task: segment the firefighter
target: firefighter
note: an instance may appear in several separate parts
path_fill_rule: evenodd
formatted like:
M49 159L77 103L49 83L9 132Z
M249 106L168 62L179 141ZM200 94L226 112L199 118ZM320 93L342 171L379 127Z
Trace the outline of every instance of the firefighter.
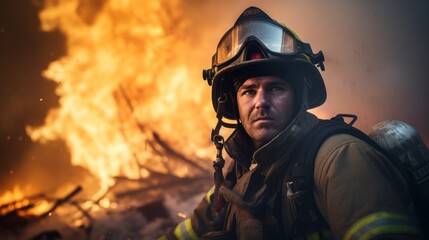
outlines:
M299 176L299 172L306 172L305 166L295 163L297 150L301 149L306 136L321 120L306 110L323 105L326 98L326 91L323 79L318 69L324 70L322 51L314 54L309 44L302 41L292 30L274 20L259 8L249 7L239 17L233 26L221 39L212 60L212 68L203 71L203 76L212 87L212 102L219 122L212 134L212 139L227 151L225 157L231 160L226 172L224 182L207 193L190 217L179 224L160 239L363 239L423 239L414 213L410 207L411 201L406 182L400 173L383 154L364 141L345 133L333 135L321 143L314 160L314 173L310 177L311 181L285 181L288 175ZM222 126L235 128L233 132L225 141L216 139ZM227 200L221 211L214 211L211 205L218 204L222 197ZM296 183L313 186L309 194ZM310 201L300 197L304 195L310 196Z

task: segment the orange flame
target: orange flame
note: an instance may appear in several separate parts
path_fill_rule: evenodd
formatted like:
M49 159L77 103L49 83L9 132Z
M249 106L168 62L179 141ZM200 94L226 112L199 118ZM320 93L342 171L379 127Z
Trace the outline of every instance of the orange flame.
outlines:
M28 209L24 209L30 206L30 200L25 197L26 195L25 193L28 188L15 185L12 190L5 192L0 198L0 203L7 203L1 206L0 211L0 215L5 215L10 212L17 210L18 215L33 215L37 216L42 214L49 210L53 204L48 201L43 200L36 203Z
M87 1L70 0L72 1L46 1L44 9L40 13L41 24L44 31L59 29L67 38L67 55L52 63L43 73L44 77L58 83L56 92L59 97L60 107L51 110L42 127L28 127L27 131L34 141L64 140L70 149L72 164L85 167L101 180L103 193L113 182L112 177L121 175L133 178L150 176L148 169L166 173L171 172L178 176L190 175L189 168L172 162L167 157L156 154L160 145L148 144L156 138L162 139L191 159L204 159L213 157L213 150L208 137L214 114L207 98L210 90L201 79L200 72L202 67L186 53L193 49L186 35L188 23L180 10L179 1L141 1L123 0L107 1L101 6L90 6ZM210 160L207 164L197 163L209 169Z

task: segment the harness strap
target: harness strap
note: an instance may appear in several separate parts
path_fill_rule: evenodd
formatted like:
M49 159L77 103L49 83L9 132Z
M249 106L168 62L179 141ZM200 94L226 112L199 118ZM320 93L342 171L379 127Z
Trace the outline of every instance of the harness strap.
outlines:
M286 224L290 224L293 226L289 229L292 233L294 238L304 238L311 235L313 236L318 235L318 239L324 239L323 229L328 229L329 227L320 212L318 208L313 195L314 161L321 146L328 138L336 134L345 133L355 136L367 142L371 142L371 139L365 134L359 130L350 126L356 121L356 115L346 115L342 114L337 116L330 120L322 120L313 128L308 132L304 138L300 140L299 147L293 154L291 158L295 160L291 168L289 168L283 183L283 189L282 198L284 202L289 202L289 207L284 206L282 212L285 217L290 216L290 219L283 220L284 228L291 226ZM344 117L349 117L353 120L348 124L344 122Z

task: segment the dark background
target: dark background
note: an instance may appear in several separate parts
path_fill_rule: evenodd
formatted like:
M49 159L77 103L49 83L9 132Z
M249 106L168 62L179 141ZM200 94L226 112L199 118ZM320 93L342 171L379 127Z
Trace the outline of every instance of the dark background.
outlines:
M57 142L46 145L31 142L25 131L25 126L37 126L42 124L50 108L58 106L58 98L55 94L55 84L43 78L41 74L50 62L65 54L65 37L57 31L49 32L41 32L39 25L38 12L42 4L35 1L17 0L19 1L2 1L0 5L0 126L0 183L4 186L5 182L21 182L22 174L16 174L20 171L27 171L27 174L31 174L31 170L18 168L24 161L32 161L36 165L50 164L54 169L56 164L60 165L69 161L69 156L63 143ZM47 152L50 152L49 156L56 156L54 161L47 161ZM62 175L51 171L53 177ZM5 189L0 189L0 195Z

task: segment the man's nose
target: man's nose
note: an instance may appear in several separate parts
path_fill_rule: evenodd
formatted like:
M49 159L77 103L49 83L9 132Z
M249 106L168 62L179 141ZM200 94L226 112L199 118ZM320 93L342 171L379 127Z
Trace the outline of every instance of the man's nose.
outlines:
M261 89L260 88L257 92L255 99L255 107L258 108L266 109L269 108L270 104L268 97L269 97L265 90Z

